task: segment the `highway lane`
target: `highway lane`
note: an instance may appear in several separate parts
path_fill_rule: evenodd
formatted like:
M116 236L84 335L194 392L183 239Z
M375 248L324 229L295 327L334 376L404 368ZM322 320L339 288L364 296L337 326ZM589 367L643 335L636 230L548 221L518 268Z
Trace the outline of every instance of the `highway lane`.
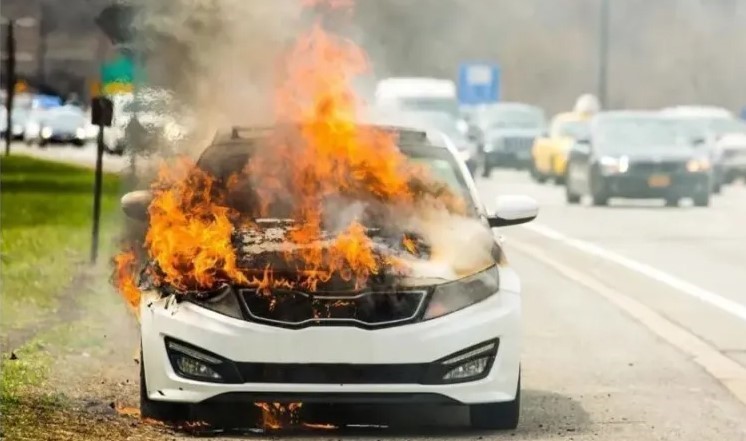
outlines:
M568 206L564 201L563 188L558 186L533 184L523 173L503 172L486 181L479 182L484 195L519 193L533 195L541 204L541 215L530 227L512 230L514 237L538 243L563 259L574 255L582 269L609 283L624 287L629 281L658 281L645 290L627 289L627 293L690 330L740 362L746 363L746 273L743 269L746 255L746 186L739 184L725 188L723 194L714 198L710 208L681 207L668 208L645 201L619 201L610 207ZM598 248L595 255L546 236L553 233ZM635 270L618 264L618 258L630 260L629 264L646 267Z

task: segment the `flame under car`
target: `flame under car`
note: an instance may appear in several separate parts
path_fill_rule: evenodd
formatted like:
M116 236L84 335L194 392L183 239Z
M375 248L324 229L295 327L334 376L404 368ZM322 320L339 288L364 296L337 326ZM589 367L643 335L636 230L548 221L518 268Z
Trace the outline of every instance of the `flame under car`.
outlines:
M467 202L462 216L483 231L490 258L487 264L465 270L444 269L430 263L435 254L442 254L423 232L409 231L407 226L380 222L377 213L358 212L373 260L411 262L416 271L401 272L389 263L363 280L341 272L318 278L300 277L289 256L314 248L322 258L327 247L323 231L316 242L290 246L288 239L300 229L292 218L282 217L254 219L250 227L234 227L231 242L237 257L235 266L245 280L262 280L260 284L225 280L206 290L152 283L151 276L161 271L156 265L146 268L139 283L143 293L139 308L142 342L141 383L141 407L143 416L166 420L187 419L193 408L229 402L420 403L469 406L473 427L510 430L518 424L520 394L521 302L519 278L503 259L501 247L489 230L493 228L524 223L536 217L537 209L534 200L518 196L498 198L497 210L491 215L483 207L467 168L452 148L438 143L422 132L385 128L396 132L398 148L409 160L425 166L444 185ZM232 168L241 168L263 134L254 131L248 137L235 128L229 135L217 138L196 164L213 175L229 175ZM146 219L148 195L128 194L123 200L123 208L131 217ZM449 244L448 248L463 260L476 250L460 249L466 242Z

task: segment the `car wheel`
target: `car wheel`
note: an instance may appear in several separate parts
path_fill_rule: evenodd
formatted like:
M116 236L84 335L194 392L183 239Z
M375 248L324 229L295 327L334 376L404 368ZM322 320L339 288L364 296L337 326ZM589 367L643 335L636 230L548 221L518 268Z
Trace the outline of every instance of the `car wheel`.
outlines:
M665 205L668 207L677 207L679 204L679 198L677 197L667 197L665 201Z
M609 197L606 194L602 193L597 193L592 195L592 204L595 206L607 206L609 201Z
M485 178L489 178L491 175L492 169L492 165L486 162L485 163L483 168L482 177Z
M140 408L141 418L146 419L152 419L165 422L181 422L188 421L190 416L190 409L188 404L155 401L148 398L143 358L141 352L140 361Z
M514 430L518 425L520 413L521 380L520 373L519 375L515 399L509 402L489 403L473 405L469 406L471 427L475 429L498 430Z
M710 194L708 193L702 193L694 196L693 197L693 202L695 206L700 207L706 207L710 205Z
M567 203L572 204L576 204L580 203L581 199L581 195L576 194L572 191L568 185L566 185L565 188L566 199Z

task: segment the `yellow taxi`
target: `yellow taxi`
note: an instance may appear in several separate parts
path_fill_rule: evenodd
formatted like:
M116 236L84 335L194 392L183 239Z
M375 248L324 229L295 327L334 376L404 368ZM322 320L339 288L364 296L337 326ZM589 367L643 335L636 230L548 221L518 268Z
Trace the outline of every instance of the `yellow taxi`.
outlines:
M549 128L549 132L536 139L532 148L532 160L531 175L537 182L544 182L552 178L558 185L564 182L567 160L569 152L576 139L587 135L588 122L591 116L587 113L571 112L557 114L552 120Z

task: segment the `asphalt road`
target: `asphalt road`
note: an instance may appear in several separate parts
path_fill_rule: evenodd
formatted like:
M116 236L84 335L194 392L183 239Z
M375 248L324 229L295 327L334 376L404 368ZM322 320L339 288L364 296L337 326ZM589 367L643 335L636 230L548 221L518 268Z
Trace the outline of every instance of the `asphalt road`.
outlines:
M740 184L726 188L709 208L666 208L653 202L622 201L607 208L565 205L562 187L532 183L524 173L501 171L477 184L488 205L499 194L526 194L535 197L541 205L540 217L531 225L504 229L508 257L523 278L525 301L525 334L522 416L518 431L503 433L477 433L463 429L468 419L465 410L393 409L368 414L371 422L388 423L397 429L302 433L293 439L382 439L649 440L746 440L746 270L746 186Z

